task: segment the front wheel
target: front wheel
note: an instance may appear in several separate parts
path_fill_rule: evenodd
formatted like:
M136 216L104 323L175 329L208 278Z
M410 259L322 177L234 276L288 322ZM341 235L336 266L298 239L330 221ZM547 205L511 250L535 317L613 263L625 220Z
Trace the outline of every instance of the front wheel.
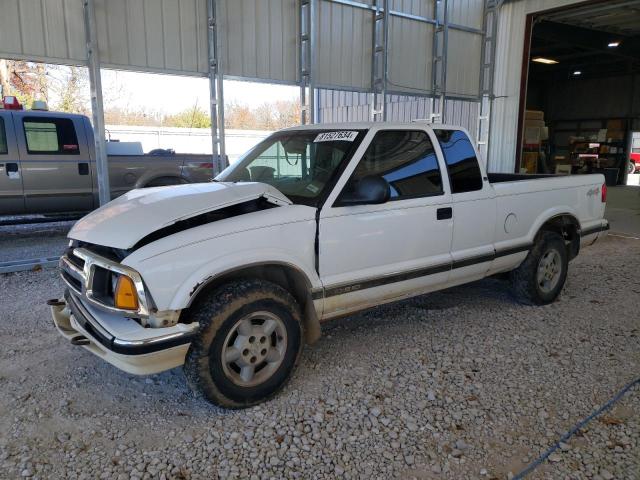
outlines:
M243 280L224 285L200 301L193 309L192 319L200 324L199 330L189 349L184 368L190 387L211 402L224 408L245 408L264 401L277 393L288 381L298 361L302 344L301 316L298 304L288 292L279 286L262 280Z
M628 164L628 174L634 174L636 169L636 167L635 163L630 161Z
M519 267L511 272L512 290L516 299L523 303L541 305L552 303L559 295L565 283L568 269L568 256L564 240L560 234L546 231L541 233L527 257Z

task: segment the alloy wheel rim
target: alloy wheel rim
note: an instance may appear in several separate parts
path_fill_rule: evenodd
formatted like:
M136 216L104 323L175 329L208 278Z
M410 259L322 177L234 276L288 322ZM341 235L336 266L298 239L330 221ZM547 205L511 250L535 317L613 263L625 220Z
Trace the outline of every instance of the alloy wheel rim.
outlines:
M541 258L538 265L537 274L537 282L541 292L548 293L555 289L560 279L562 267L560 253L555 249L550 249Z
M284 323L277 315L266 311L258 311L245 316L236 322L227 335L221 353L221 357L224 375L236 385L244 387L252 387L263 383L271 377L278 369L284 359L287 346L287 335Z

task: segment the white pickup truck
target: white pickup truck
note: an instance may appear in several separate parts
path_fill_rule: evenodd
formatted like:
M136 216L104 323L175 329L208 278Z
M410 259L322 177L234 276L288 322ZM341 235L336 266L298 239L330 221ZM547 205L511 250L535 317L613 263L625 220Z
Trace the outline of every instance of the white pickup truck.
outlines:
M603 175L561 176L486 174L466 131L456 127L421 124L364 123L296 127L272 134L210 183L133 190L81 219L70 232L70 247L61 260L61 274L68 287L63 298L50 301L54 321L61 334L126 372L148 375L182 365L190 385L215 404L234 409L256 404L275 394L291 376L304 344L318 340L321 322L373 306L509 272L516 298L534 304L547 304L557 298L567 278L568 262L609 228L604 218L606 191Z

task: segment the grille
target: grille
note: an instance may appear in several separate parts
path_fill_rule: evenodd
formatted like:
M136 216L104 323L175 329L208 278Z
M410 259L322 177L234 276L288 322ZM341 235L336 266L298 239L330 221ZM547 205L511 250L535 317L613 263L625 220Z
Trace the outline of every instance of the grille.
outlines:
M85 262L84 260L78 257L74 254L74 250L75 249L71 248L67 250L67 257L68 261L81 270L83 270Z
M62 275L65 281L73 288L78 292L82 292L82 285L80 281L74 277L70 275L67 271L63 270L61 271Z

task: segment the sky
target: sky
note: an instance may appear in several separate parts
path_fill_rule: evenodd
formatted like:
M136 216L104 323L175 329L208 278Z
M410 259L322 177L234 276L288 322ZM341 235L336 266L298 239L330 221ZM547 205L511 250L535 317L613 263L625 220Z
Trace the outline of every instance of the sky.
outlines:
M126 107L128 109L144 108L169 114L175 113L196 105L206 110L209 102L209 79L182 76L141 73L110 70L102 70L103 91L121 91L120 101L114 102L110 106ZM251 106L258 106L265 102L295 99L299 98L299 87L260 83L224 80L224 103L236 103Z

